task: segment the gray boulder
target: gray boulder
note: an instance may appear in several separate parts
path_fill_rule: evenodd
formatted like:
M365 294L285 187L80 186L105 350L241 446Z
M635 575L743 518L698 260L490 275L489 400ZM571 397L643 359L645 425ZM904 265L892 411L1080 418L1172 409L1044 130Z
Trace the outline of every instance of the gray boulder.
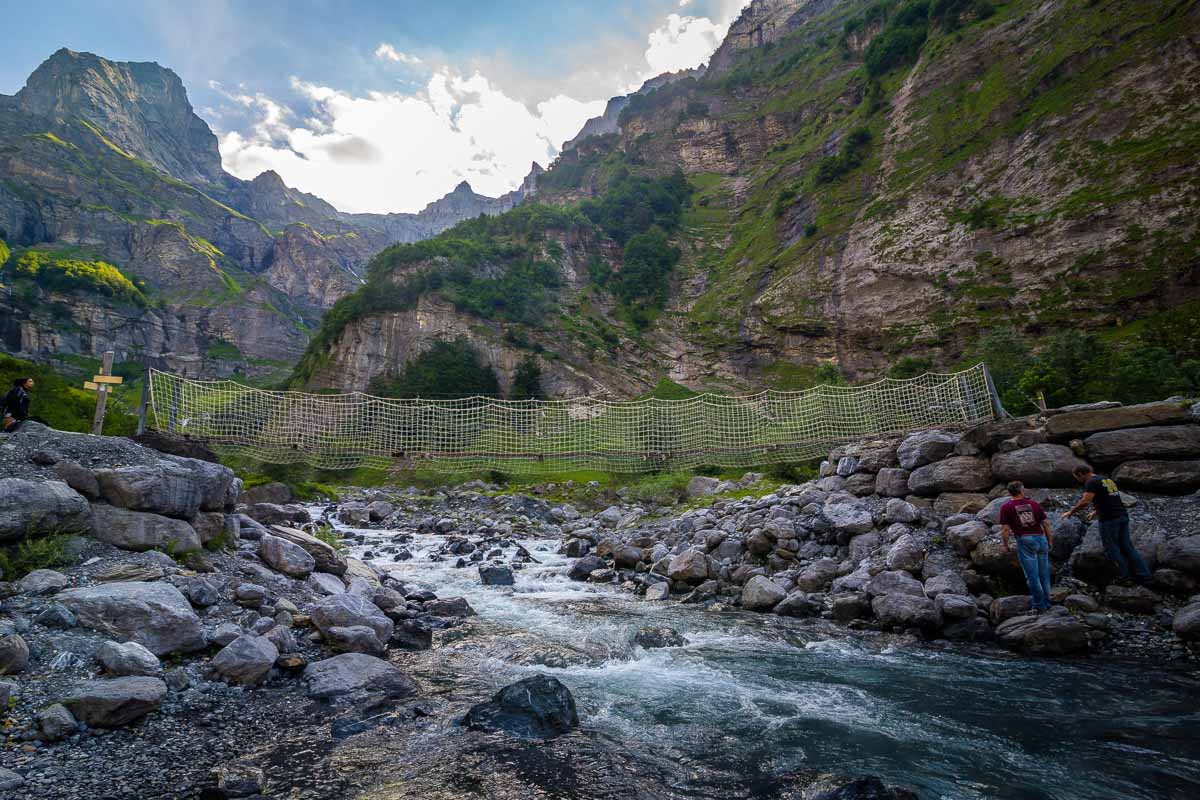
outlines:
M338 576L344 576L348 569L348 563L345 557L333 546L302 531L282 525L273 525L270 533L304 549L315 561L315 571L322 572Z
M935 606L944 619L953 620L972 619L978 614L978 608L974 600L964 592L959 594L943 593L936 595Z
M28 573L16 583L21 594L36 596L53 594L69 586L69 579L61 573L48 569L37 569Z
M877 596L893 594L904 594L924 598L925 592L923 585L906 572L900 571L886 571L879 573L868 580L862 588L867 593L872 596Z
M385 644L378 639L372 629L364 625L356 625L345 627L334 626L327 629L323 632L327 644L336 652L351 652L364 653L377 656L383 656L386 651Z
M1087 651L1089 627L1061 607L1056 607L1038 616L1018 616L1001 623L996 630L996 634L1002 644L1010 648L1035 655L1065 655Z
M87 500L64 483L57 481L33 481L15 478L2 478L0 482L0 543L20 540L28 536L39 536L54 533L86 533L90 528L90 512Z
M1017 557L1017 543L1010 539L1010 548L1006 551L1003 546L1002 538L998 535L991 535L980 543L970 554L971 560L979 572L1002 577L1015 582L1024 582L1024 575Z
M192 652L206 647L205 636L199 620L185 597L175 587L165 583L115 582L101 585L65 590L58 595L58 600L75 614L81 626L97 630L121 641L135 641L158 656L173 652Z
M680 647L686 645L687 641L681 634L670 628L661 627L657 628L642 628L634 635L634 644L646 649L654 649L674 647Z
M651 601L660 601L668 599L670 594L670 588L669 583L663 581L652 584L646 588L644 599Z
M908 495L908 481L911 473L907 469L890 467L881 469L877 474L875 480L875 493L882 497L902 498Z
M107 675L115 677L136 676L155 676L161 672L161 665L158 658L146 648L136 642L110 642L103 643L96 653L96 659Z
M265 637L244 633L224 647L212 660L212 666L215 672L234 684L251 685L260 683L274 665L279 653L275 645Z
M510 567L492 564L487 565L480 565L478 568L481 583L486 586L511 586L515 584L515 579L513 571Z
M91 727L118 727L129 723L158 708L167 694L167 687L164 681L156 677L133 676L87 681L61 701L75 718Z
M98 500L100 496L99 484L92 471L75 462L67 460L60 460L55 465L55 473L57 477L71 488L91 501Z
M943 459L951 455L960 438L958 435L936 430L915 433L902 440L897 452L900 467L910 471Z
M815 561L802 570L796 581L798 590L809 593L822 591L827 588L838 575L839 567L839 562L832 558L823 558Z
M903 593L894 593L874 597L870 604L876 617L884 627L896 629L914 627L932 631L940 627L941 620L934 602L923 595L919 596Z
M981 492L990 489L994 482L989 460L983 457L961 456L953 456L944 460L922 466L912 472L909 479L909 488L912 493L922 496L933 496L946 492Z
M307 578L307 586L319 595L339 595L345 593L346 587L341 578L324 572L314 572Z
M786 591L768 577L760 575L751 578L744 586L741 595L741 603L743 608L754 611L766 611L771 609L783 600L786 596Z
M27 645L20 633L13 632L0 636L0 675L6 675L17 674L25 670L28 663L30 653Z
M899 537L890 547L886 560L888 570L902 570L910 572L915 572L919 570L925 558L925 553L924 549L911 534L906 533Z
M417 694L418 688L414 681L388 662L376 657L359 653L346 653L312 663L305 668L302 679L309 697L317 699L332 699L368 693L379 693L394 699L407 697Z
M821 514L830 524L833 530L847 539L853 536L871 531L874 527L874 520L870 509L864 504L857 502L831 500L823 506Z
M871 611L870 597L866 594L857 592L835 596L832 602L831 611L833 619L840 622L845 622L866 617Z
M1028 487L1073 487L1078 484L1073 475L1073 469L1084 464L1068 446L1055 444L1037 444L1033 446L995 454L991 460L991 470L997 482L1021 481Z
M503 688L490 701L473 706L463 719L464 726L472 730L508 733L523 739L544 740L565 733L580 724L574 700L568 688L555 678L545 675L534 675Z
M157 549L171 549L180 553L199 549L201 545L199 536L193 527L185 521L153 513L134 511L103 504L95 504L93 508L93 537L122 549L139 552Z
M1089 409L1053 415L1046 420L1045 431L1052 438L1063 440L1088 436L1098 432L1140 427L1181 424L1194 421L1187 403L1164 401L1137 405Z
M885 515L888 521L894 523L912 523L920 520L920 512L914 505L899 498L892 498L887 503L885 509Z
M153 465L138 465L99 470L95 473L103 499L112 505L124 509L147 512L190 520L199 511L202 499L201 488L191 478L189 471L169 462L164 461Z
M461 597L453 598L440 598L428 601L424 605L426 611L432 615L442 617L463 618L477 615L465 598Z
M686 492L688 497L694 499L710 496L718 491L720 481L715 478L703 476L695 476L687 483Z
M57 742L78 731L78 723L69 710L60 703L55 703L38 712L36 716L36 723L44 742Z
M1200 641L1200 602L1194 602L1182 608L1175 614L1172 625L1173 632L1181 639L1191 642Z
M347 628L357 626L364 626L372 630L380 646L385 647L392 634L394 625L377 606L363 598L349 593L333 595L324 598L316 604L311 613L312 622L325 638L329 638L331 628Z
M272 482L256 486L242 491L238 499L240 503L250 505L261 503L269 503L279 505L291 504L296 499L291 489L284 484L276 482Z
M1112 465L1128 461L1148 459L1194 459L1200 457L1200 425L1191 424L1118 430L1094 434L1085 438L1084 443L1088 458L1098 465Z
M259 558L266 564L277 571L292 578L303 579L313 572L316 565L315 559L302 547L278 536L266 534L259 539L258 552Z
M1118 577L1118 570L1115 564L1108 558L1102 543L1098 525L1092 523L1082 541L1073 551L1069 561L1073 576L1094 585L1104 585ZM1165 532L1155 521L1143 519L1132 519L1131 524L1131 542L1152 571L1156 565L1180 569L1179 562L1169 563L1160 559L1159 554L1164 552L1169 556L1187 547L1179 538L1168 540Z
M694 584L702 583L710 577L708 558L701 549L691 548L673 557L668 565L667 576L673 580Z
M1126 462L1117 467L1112 476L1119 486L1164 494L1185 494L1200 489L1200 460L1177 461L1155 460L1139 460Z
M810 617L820 615L823 609L822 604L812 596L802 591L796 591L788 595L773 608L773 613L780 616L795 617Z
M990 533L989 526L979 521L972 521L947 528L945 535L946 541L961 555L969 555Z
M1181 571L1196 576L1200 576L1200 534L1178 537L1165 541L1159 549L1159 560L1162 566ZM1135 541L1135 545L1141 553L1141 548Z
M926 580L924 586L924 592L927 597L934 599L943 594L960 595L968 595L969 591L964 580L958 573L947 571Z
M251 505L237 507L244 516L261 526L287 526L311 522L311 516L303 506L294 504L280 505L269 503L256 503Z

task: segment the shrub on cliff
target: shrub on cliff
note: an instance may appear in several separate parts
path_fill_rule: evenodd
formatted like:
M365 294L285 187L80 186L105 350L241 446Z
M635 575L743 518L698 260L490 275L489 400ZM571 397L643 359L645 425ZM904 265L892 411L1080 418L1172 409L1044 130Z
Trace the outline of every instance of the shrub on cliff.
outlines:
M371 385L369 393L385 397L405 398L420 397L433 399L480 396L499 397L499 383L494 370L482 362L479 354L466 339L461 337L452 341L438 340L427 350L409 361L398 378L377 378Z

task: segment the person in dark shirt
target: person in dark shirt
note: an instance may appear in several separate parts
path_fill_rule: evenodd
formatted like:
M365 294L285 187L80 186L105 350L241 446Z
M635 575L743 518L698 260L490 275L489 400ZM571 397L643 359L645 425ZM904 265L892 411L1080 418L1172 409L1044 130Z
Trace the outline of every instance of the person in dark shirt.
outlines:
M1024 486L1019 480L1008 484L1007 489L1012 499L1003 504L1000 511L1001 534L1004 551L1009 551L1010 532L1017 536L1017 557L1027 581L1031 596L1033 614L1050 609L1050 582L1049 551L1053 541L1052 529L1040 504L1024 495Z
M1095 508L1094 515L1098 517L1101 539L1107 555L1118 567L1120 581L1146 583L1151 580L1151 572L1131 541L1129 516L1113 479L1097 475L1089 466L1081 466L1074 469L1074 476L1084 485L1084 495L1063 517L1071 517L1091 504Z
M2 426L4 432L15 432L22 423L29 419L30 396L29 391L35 386L32 378L25 377L14 380L12 387L3 400Z

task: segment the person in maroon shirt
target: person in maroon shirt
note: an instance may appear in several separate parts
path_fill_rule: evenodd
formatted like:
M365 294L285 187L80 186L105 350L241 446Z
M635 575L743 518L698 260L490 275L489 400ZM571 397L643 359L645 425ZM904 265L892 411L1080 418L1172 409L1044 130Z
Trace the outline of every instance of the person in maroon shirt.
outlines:
M1044 511L1036 501L1025 496L1023 483L1014 480L1006 487L1012 499L1003 504L1000 511L1001 534L1004 550L1009 551L1010 532L1017 536L1017 557L1027 581L1032 600L1032 609L1035 614L1050 608L1050 584L1049 551L1053 541L1053 533Z

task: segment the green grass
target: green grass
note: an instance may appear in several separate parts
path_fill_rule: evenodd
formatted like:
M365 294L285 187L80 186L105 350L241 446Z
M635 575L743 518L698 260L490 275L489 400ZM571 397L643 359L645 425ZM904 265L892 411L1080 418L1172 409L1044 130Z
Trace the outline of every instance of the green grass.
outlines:
M16 581L33 571L39 569L58 569L69 566L73 563L67 554L67 544L73 537L68 534L53 534L37 538L26 538L18 543L0 547L0 566L4 581Z

